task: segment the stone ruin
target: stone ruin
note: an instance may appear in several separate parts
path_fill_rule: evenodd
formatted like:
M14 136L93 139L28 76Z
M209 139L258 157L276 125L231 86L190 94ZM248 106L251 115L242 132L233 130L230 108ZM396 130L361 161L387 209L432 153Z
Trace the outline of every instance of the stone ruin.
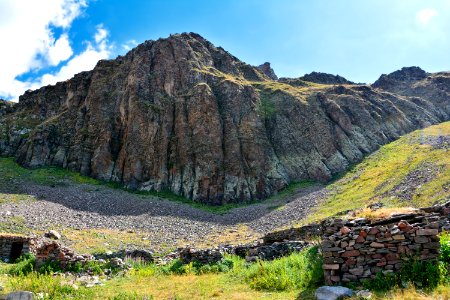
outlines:
M63 269L68 265L79 262L83 264L94 258L89 255L79 255L69 248L65 247L59 242L46 238L41 238L17 235L5 234L0 234L0 260L7 262L14 262L21 256L28 253L33 254L36 258L36 263L38 266L43 264L48 261L57 261Z
M7 234L0 234L0 260L7 262L13 262L21 256L28 253L32 252L34 248L36 243L36 239L32 237L28 237L24 236Z
M259 260L273 260L290 254L294 252L298 252L311 245L307 242L303 241L299 241L285 240L287 241L268 243L258 243L242 245L227 245L206 249L197 249L189 247L178 249L172 258L179 258L185 264L196 262L203 264L211 264L220 261L224 256L224 254L233 254L245 259L248 262L253 262Z
M416 213L400 215L376 222L371 222L366 219L356 219L351 221L339 219L331 220L323 224L322 249L324 260L323 266L326 284L331 285L337 285L343 283L354 282L374 278L378 272L393 273L400 270L405 262L407 262L412 258L416 258L422 261L437 261L440 251L439 232L450 230L450 201L444 205L421 209Z

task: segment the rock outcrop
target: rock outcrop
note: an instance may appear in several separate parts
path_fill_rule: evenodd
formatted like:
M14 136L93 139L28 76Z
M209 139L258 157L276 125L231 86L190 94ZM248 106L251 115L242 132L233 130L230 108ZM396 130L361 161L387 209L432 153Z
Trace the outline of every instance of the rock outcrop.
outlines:
M0 155L14 155L19 163L28 167L52 165L70 169L101 180L119 182L129 188L148 190L168 190L198 202L217 204L263 199L278 192L292 182L309 179L326 181L381 145L389 142L408 132L449 119L450 73L428 74L418 81L402 83L401 94L393 93L390 85L332 85L307 82L302 86L273 81L259 69L244 63L221 48L215 46L197 34L185 33L154 41L147 41L116 60L100 60L94 70L78 74L72 79L25 93L11 111L0 117Z
M265 75L269 78L273 80L278 80L278 78L274 71L271 67L270 63L269 62L265 62L265 63L257 67Z
M321 84L329 84L333 85L346 84L354 84L354 82L350 81L343 77L339 75L334 75L326 73L318 72L313 72L309 74L305 74L304 76L297 78L280 78L280 82L294 82L303 81Z

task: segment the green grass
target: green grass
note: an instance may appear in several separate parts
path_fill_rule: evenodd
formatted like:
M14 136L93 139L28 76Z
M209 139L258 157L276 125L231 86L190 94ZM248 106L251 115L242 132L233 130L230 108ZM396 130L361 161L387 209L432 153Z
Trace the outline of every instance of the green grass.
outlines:
M111 280L104 281L104 285L91 288L85 288L71 276L57 276L30 272L26 275L16 275L24 272L15 271L28 268L25 260L16 264L0 264L0 280L6 288L5 292L20 290L27 290L36 293L44 293L47 299L142 299L146 297L150 299L303 299L314 299L313 295L316 288L323 284L322 259L316 246L273 261L261 261L254 263L246 263L244 259L234 256L226 256L216 264L204 265L193 263L185 265L176 260L162 266L130 260L125 261L133 266L127 274L115 273ZM424 267L430 269L428 265L411 264L403 272L403 277L393 280L389 279L365 285L374 289L373 299L448 299L450 292L448 273L441 273L439 281L430 282L430 289L421 290L405 281L406 275L408 280L428 280L422 269ZM445 232L440 240L444 250L448 248L449 236ZM386 291L385 284L394 283L390 290ZM444 253L441 257L441 264L448 258ZM100 280L106 280L104 276L100 275ZM87 266L94 270L96 266ZM444 269L448 269L448 263ZM6 276L1 274L13 274Z
M428 143L421 142L441 136L450 136L450 121L408 134L394 142L383 146L377 151L367 157L339 179L327 187L331 194L314 212L305 222L316 221L336 214L343 211L357 209L365 207L371 203L381 202L388 207L423 207L443 202L450 197L450 160L449 149L444 147L440 149L434 147ZM408 175L427 168L433 169L432 180L421 184L412 194L410 199L402 199L402 190L395 192L396 188L403 182ZM411 184L418 184L413 179Z
M313 247L298 253L294 253L289 256L271 261L260 261L254 264L249 265L237 264L233 270L234 276L243 280L248 283L251 288L258 290L278 291L291 290L303 290L312 289L323 283L323 279L322 260L321 256L318 252L318 247Z
M300 291L308 295L322 280L321 260L316 247L273 261L248 264L241 258L234 256L227 256L218 264L204 265L192 263L186 266L176 260L164 266L128 261L134 266L127 275L116 275L103 286L97 286L89 289L81 286L71 277L63 277L30 272L26 275L0 276L0 280L4 283L7 292L17 290L26 290L47 295L46 299L141 299L145 297L159 299L295 299ZM20 264L6 266L0 263L0 273L7 273L16 274Z

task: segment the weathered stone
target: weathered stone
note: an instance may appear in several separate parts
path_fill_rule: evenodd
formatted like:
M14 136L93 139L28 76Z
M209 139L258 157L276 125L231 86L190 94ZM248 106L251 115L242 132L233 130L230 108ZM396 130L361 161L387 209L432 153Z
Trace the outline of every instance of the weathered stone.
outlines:
M339 286L323 286L319 288L315 291L315 296L317 300L337 300L342 299L345 297L349 297L353 296L354 292L350 289L345 287Z
M51 230L46 233L45 234L46 237L57 240L61 239L61 234L54 230Z
M395 261L399 259L399 255L394 253L387 253L385 257L387 261Z
M358 268L349 269L349 272L354 275L357 276L361 276L363 274L364 270L362 267L356 267Z
M327 264L339 264L344 263L344 260L342 258L336 257L332 257L330 258L324 258L324 263Z
M357 240L356 238L356 243L359 243L360 244L365 242L365 238L362 236L358 236Z
M384 244L375 242L372 242L370 245L371 247L376 248L384 248Z
M401 234L397 234L399 235L394 235L392 236L393 240L404 240L405 238L405 236Z
M368 290L361 290L357 292L356 295L359 299L372 299L372 293Z
M341 279L340 276L331 276L330 278L332 282L340 282Z
M349 257L345 262L346 265L352 265L356 264L357 261L356 260L354 257Z
M419 244L423 244L428 243L430 242L430 238L429 238L425 236L417 236L415 237L414 238L414 242L418 243Z
M6 300L33 300L33 294L32 292L24 291L17 291L19 292L14 292L10 293L6 296Z
M379 233L380 232L378 228L374 227L370 229L368 233L370 235L375 235Z
M428 249L440 249L440 243L438 242L429 242L431 243L427 243L423 244L423 248Z
M369 235L366 237L366 241L375 241L376 239L377 238L373 235Z
M351 232L351 229L347 228L349 227L344 226L340 229L340 233L343 235L345 235Z
M326 270L338 270L340 266L338 265L340 264L323 264L323 269Z
M334 247L330 248L323 248L323 251L326 252L335 252L342 251L343 249L339 247Z
M360 255L360 251L356 250L351 250L353 251L343 252L345 253L341 254L341 257L353 257L358 256Z
M419 236L430 236L437 235L439 233L438 229L419 229L416 231L416 235Z

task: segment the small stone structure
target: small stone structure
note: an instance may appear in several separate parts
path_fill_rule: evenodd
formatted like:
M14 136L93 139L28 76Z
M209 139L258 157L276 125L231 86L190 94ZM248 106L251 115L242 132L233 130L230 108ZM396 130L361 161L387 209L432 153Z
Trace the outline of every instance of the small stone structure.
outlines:
M69 266L76 263L80 263L83 265L89 261L95 258L91 255L81 255L77 254L71 249L64 246L60 243L56 241L48 239L38 239L32 252L36 257L36 263L38 266L50 261L58 262L61 268L64 269Z
M294 252L298 252L310 245L310 244L304 241L286 241L282 242L276 242L268 244L260 243L241 245L227 245L208 249L182 248L177 250L178 254L174 254L174 258L179 257L184 264L192 262L198 262L204 264L210 264L218 262L223 258L223 254L233 254L246 259L247 261L268 260L273 260L290 254Z
M322 228L321 224L310 224L301 227L295 228L290 228L276 231L268 233L262 238L265 245L266 244L270 244L275 242L294 241L302 241L309 240L313 239L322 235Z
M16 235L6 234L0 234L0 260L7 262L13 262L22 255L28 253L32 253L36 258L37 265L41 265L47 261L55 261L59 263L62 268L74 263L79 262L83 264L94 258L89 255L78 255L72 250L62 245L58 242L50 239Z
M36 239L32 237L20 236L21 235L0 234L0 260L7 262L13 262L21 256L21 255L32 252L33 249L36 243Z
M380 272L387 273L394 272L401 269L403 263L413 256L423 261L436 261L439 256L440 246L438 233L443 230L450 230L450 201L445 205L421 209L418 213L403 215L398 215L388 219L372 223L366 219L357 219L350 221L338 219L331 220L323 224L324 235L322 241L322 248L324 260L323 266L326 283L330 285L358 281L373 278Z

